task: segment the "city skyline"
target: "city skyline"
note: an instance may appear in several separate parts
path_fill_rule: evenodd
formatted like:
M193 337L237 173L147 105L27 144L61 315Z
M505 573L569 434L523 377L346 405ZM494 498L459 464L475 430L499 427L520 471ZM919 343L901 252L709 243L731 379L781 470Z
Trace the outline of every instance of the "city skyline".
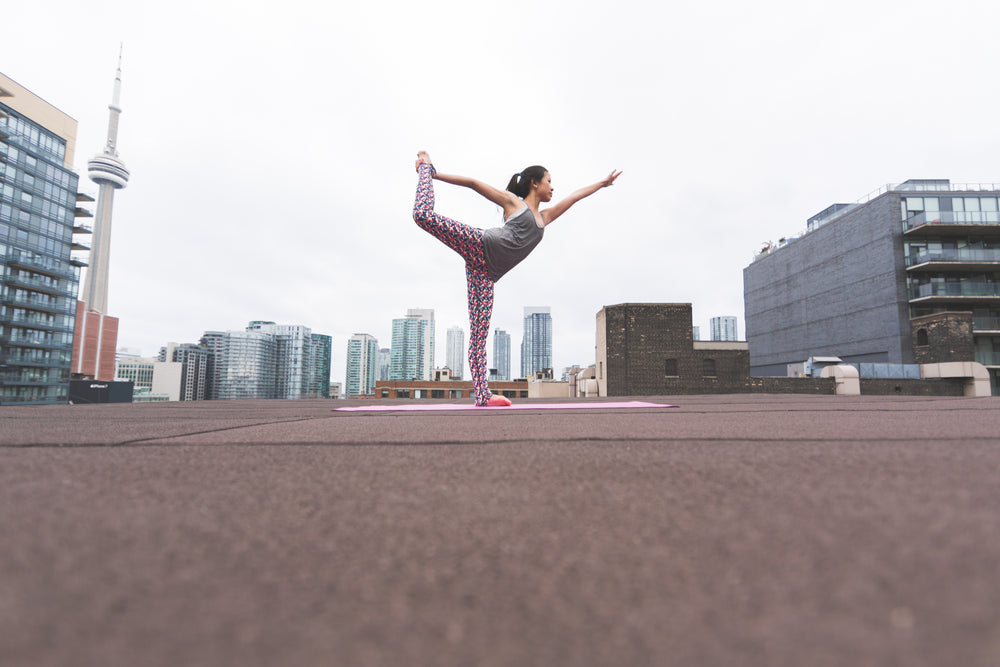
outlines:
M291 1L279 15L254 6L237 14L209 2L167 13L142 4L55 2L21 3L4 10L8 25L47 26L46 48L40 50L37 30L12 30L0 45L4 73L78 121L78 172L106 134L108 83L123 41L127 83L122 92L121 136L127 138L128 194L116 200L109 301L123 324L118 345L153 353L167 340L193 340L200 332L259 317L306 323L334 338L334 380L341 379L344 344L354 331L367 331L386 342L391 321L410 303L432 306L441 322L467 322L463 263L413 226L414 153L427 148L442 172L468 175L502 188L512 174L535 162L550 169L557 198L618 168L624 172L614 187L582 201L550 227L534 254L498 283L491 327L518 332L522 305L547 302L557 314L554 369L593 360L595 316L603 305L627 302L690 302L703 332L714 313L742 313L742 270L762 243L796 233L820 202L862 197L874 186L919 175L976 183L997 181L990 128L995 95L981 76L993 53L989 28L1000 20L997 3L864 2L848 0L833 7L787 2L690 4L678 9L679 35L663 40L648 3L626 2L608 14L589 2L574 6L574 29L540 40L548 25L561 23L571 8L561 2L539 8L538 23L524 28L510 15L489 23L480 5L458 12L425 12L404 3L336 7ZM495 91L473 75L485 66L512 80L524 80L548 126L544 132L511 120L496 103ZM498 210L473 193L442 184L437 190L438 211L479 228L500 224ZM264 79L295 93L278 109L296 119L293 126L255 114L245 95ZM465 55L455 71L429 70L412 52L457 37ZM961 105L931 94L902 113L899 104L925 85L929 75L966 94ZM535 63L504 57L488 46L509 38L510 49L537 47L538 62L552 63L551 80L534 80ZM934 51L907 48L927 26L937 26ZM179 302L184 307L166 317L162 304ZM261 169L261 154L285 169ZM200 47L176 52L177 39ZM601 57L594 38L616 57Z

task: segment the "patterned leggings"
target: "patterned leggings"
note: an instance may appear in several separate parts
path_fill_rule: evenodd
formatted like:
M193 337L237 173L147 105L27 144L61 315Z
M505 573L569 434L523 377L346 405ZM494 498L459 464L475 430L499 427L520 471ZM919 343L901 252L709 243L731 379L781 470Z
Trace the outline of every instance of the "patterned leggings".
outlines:
M468 289L468 303L470 324L469 361L477 405L485 406L492 395L487 384L486 344L494 296L494 282L488 277L483 242L483 231L453 220L434 212L434 195L432 182L433 166L424 163L419 166L419 176L413 213L413 218L418 225L454 250L465 259Z

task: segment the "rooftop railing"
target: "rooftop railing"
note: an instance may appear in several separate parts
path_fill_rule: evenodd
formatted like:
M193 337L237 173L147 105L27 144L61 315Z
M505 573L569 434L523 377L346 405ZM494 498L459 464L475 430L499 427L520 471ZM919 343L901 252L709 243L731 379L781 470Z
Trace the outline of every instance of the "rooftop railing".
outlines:
M1000 249L982 249L965 248L961 249L921 250L909 254L906 258L906 266L912 266L929 262L941 261L948 262L1000 262Z
M929 283L911 287L909 291L909 299L944 296L949 297L1000 297L1000 283L985 281L964 281L955 283Z
M993 225L1000 224L1000 212L994 211L987 211L967 212L924 212L916 214L903 222L903 229L907 230L926 225L947 225L951 224L972 225Z

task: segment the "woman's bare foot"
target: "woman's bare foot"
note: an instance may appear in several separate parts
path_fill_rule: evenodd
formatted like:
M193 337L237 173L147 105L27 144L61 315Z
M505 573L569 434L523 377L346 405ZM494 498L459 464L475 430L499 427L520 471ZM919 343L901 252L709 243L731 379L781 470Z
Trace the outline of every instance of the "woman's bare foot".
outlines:
M431 166L432 162L429 154L425 151L419 151L417 155L417 159L415 167L419 171L420 164L425 163Z

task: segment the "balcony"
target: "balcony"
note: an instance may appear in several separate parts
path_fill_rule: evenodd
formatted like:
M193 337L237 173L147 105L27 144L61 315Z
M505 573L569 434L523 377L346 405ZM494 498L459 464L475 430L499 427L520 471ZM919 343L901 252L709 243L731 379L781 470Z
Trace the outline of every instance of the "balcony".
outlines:
M63 332L71 335L75 327L75 321L69 322L49 319L32 315L20 315L7 313L6 315L0 315L0 323L18 327L40 330L46 332ZM68 316L60 319L69 320Z
M79 272L69 266L67 262L24 251L15 250L8 251L4 259L7 266L24 268L34 272L60 278L66 278L78 280Z
M75 302L71 302L64 299L55 298L50 295L31 294L26 296L17 296L0 299L4 304L22 307L32 310L56 314L64 314L75 313Z
M0 276L0 282L17 287L24 287L36 291L57 296L67 296L75 299L77 295L77 284L64 284L60 282L47 281L40 278L36 278L13 275Z
M980 333L995 332L1000 333L1000 317L991 317L985 316L981 317L973 316L973 329L975 333Z
M1000 268L1000 249L983 249L964 248L960 249L922 250L910 253L906 258L906 265L909 270L951 270L974 271L994 271Z
M911 303L933 300L954 301L978 301L1000 299L1000 283L984 281L961 281L963 282L930 283L909 287L909 298Z
M994 211L983 211L967 212L925 212L917 214L902 222L904 234L929 234L982 233L984 227L991 226L997 227L1000 234L1000 212Z
M71 351L73 342L71 335L50 334L42 331L27 329L14 329L0 335L0 342L11 345L24 346L62 351Z
M975 357L975 361L985 366L1000 366L1000 352L987 350L976 350Z

